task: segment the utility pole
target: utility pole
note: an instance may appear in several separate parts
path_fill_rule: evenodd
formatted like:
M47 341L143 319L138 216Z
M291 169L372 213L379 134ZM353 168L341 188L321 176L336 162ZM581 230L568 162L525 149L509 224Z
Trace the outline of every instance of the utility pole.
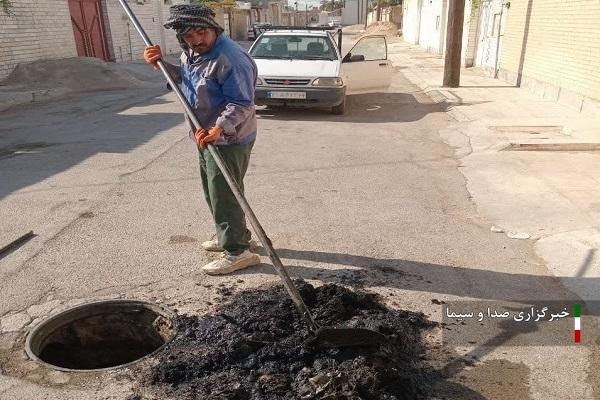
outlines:
M462 39L464 19L465 0L451 0L449 3L448 22L446 44L445 65L443 83L443 87L458 87L460 83L461 54L462 50Z
M308 3L305 3L305 20L306 24L304 25L308 26L309 25L308 8Z

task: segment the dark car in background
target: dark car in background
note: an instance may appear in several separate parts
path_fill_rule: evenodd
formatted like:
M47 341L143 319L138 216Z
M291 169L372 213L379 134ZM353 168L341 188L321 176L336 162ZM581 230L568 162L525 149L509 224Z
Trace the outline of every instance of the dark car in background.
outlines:
M266 30L272 26L272 24L270 23L253 23L249 28L247 34L248 40L250 40L254 41L259 36Z

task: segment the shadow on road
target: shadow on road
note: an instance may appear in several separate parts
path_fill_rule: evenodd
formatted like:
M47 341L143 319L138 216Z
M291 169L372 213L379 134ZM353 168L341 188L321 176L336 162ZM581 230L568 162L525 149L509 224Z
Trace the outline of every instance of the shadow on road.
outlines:
M99 153L126 153L147 142L156 135L182 122L183 118L181 113L156 112L133 114L124 114L120 112L135 106L142 107L168 103L158 96L166 91L162 88L155 89L96 92L88 95L78 94L78 96L34 107L24 107L3 113L3 122L0 128L0 200L14 192L44 180L65 171Z
M312 121L335 122L370 123L409 122L420 120L431 113L443 113L448 109L444 103L438 104L432 102L423 97L424 102L420 102L418 98L411 94L403 93L376 92L364 94L347 95L346 115L332 115L328 109L314 108L305 109L277 107L270 107L256 112L260 118L286 121Z
M460 107L481 104L487 102L468 103L461 100L457 103L448 103L443 101L438 103L432 102L427 96L420 92L415 92L416 96L411 93L385 92L375 92L362 94L348 95L345 115L332 115L329 108L300 108L276 106L266 107L260 107L257 111L258 118L286 121L311 121L334 122L365 123L397 123L418 121L433 113L444 113L455 107Z
M360 287L367 283L386 287L472 298L505 301L560 300L577 300L575 299L556 299L556 289L562 286L557 277L507 273L481 268L480 269L427 263L397 259L381 259L363 256L335 253L287 249L277 249L278 255L282 258L348 266L352 269L330 269L301 266L290 266L290 272L293 276L339 283L341 279ZM263 264L260 272L274 273L271 265ZM571 278L589 281L593 279L600 288L600 278ZM475 286L472 282L480 283ZM258 271L248 271L254 273Z

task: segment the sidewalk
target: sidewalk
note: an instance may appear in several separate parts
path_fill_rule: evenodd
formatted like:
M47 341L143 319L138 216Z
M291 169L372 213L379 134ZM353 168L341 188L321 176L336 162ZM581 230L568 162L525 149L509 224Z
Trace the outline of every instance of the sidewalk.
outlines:
M460 168L466 180L467 187L480 213L489 220L493 231L515 238L530 238L536 241L535 250L556 276L560 277L565 285L586 300L600 298L600 224L600 116L593 111L582 113L565 105L540 98L525 90L486 76L476 68L461 71L461 88L442 88L443 72L443 58L403 42L389 44L389 57L405 76L423 90L436 102L443 105L456 122L439 132L442 138L455 149L462 162Z

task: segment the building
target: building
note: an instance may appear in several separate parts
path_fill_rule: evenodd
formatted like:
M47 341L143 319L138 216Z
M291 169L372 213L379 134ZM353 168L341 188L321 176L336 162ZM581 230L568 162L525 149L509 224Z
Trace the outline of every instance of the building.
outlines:
M465 67L477 66L493 76L526 88L543 97L572 105L583 111L588 108L597 109L600 96L600 2L596 0L580 0L567 2L560 0L466 0L462 58ZM420 46L433 53L443 55L445 47L449 0L404 0L403 35L406 41Z
M368 0L345 0L343 9L342 7L341 21L344 26L359 24L364 25L366 21L368 13Z
M17 64L46 59L52 59L82 56L95 57L108 61L123 62L141 58L145 45L127 17L118 0L13 0L13 17L0 10L0 79L7 77ZM172 54L180 51L180 46L172 31L165 30L163 25L168 17L170 5L190 2L187 0L128 0L128 3L153 43L160 44L165 53ZM217 20L230 36L237 40L246 40L247 30L250 23L250 4L242 4L238 6L215 9L217 16Z
M495 70L498 77L520 86L525 87L543 97L572 105L583 111L593 109L599 112L600 88L600 2L596 0L563 1L559 0L514 0L499 7L498 2L494 1L492 10L488 11L486 6L482 6L482 26L487 28L480 37L493 36L495 31L500 33L499 44L496 56L498 60Z

